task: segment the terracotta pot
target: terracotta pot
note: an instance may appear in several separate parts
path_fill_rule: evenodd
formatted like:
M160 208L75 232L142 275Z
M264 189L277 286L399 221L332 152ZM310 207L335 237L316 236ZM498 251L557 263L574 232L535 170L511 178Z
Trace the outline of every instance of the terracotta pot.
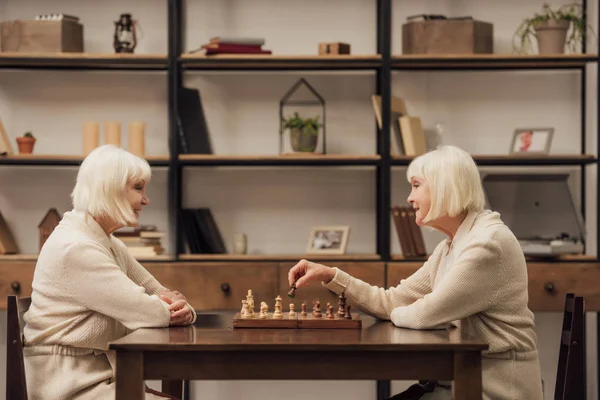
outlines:
M31 154L33 151L34 145L36 141L36 139L32 137L18 137L16 139L20 155L21 154Z
M557 21L551 20L544 23L536 24L534 27L535 33L538 43L539 54L563 54L565 46L566 38L570 23L569 21Z

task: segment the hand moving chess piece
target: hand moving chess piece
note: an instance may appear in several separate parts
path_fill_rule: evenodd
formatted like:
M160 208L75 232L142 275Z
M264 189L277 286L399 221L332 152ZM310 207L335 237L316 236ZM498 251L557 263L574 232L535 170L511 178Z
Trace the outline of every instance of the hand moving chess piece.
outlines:
M307 307L306 302L303 302L301 305L301 316L307 316L307 310L306 312Z
M290 303L289 305L289 309L288 316L290 317L294 317L296 316L295 307L294 303Z
M293 298L295 298L295 294L297 287L296 288L296 283L295 280L292 284L290 289L288 293L288 297Z
M275 300L274 312L272 318L275 319L279 319L283 318L282 309L282 298L278 295Z
M268 308L269 308L267 303L263 301L264 302L261 302L260 308L259 319L266 319L268 316Z

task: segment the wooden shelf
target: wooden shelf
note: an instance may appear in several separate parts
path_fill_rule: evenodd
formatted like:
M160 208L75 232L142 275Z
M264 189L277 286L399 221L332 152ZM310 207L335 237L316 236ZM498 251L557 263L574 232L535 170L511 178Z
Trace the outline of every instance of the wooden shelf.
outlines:
M325 56L313 55L262 55L228 54L206 56L202 54L185 54L180 57L183 68L190 70L214 70L218 71L235 70L363 70L376 69L381 66L381 55L329 55Z
M318 255L304 254L294 255L284 254L280 255L262 254L241 255L229 254L180 254L179 259L183 261L269 261L297 261L304 259L316 261L317 260L344 261L375 261L380 260L380 256L376 254L355 254L333 255Z
M533 257L527 256L526 259L529 262L559 263L564 262L564 263L575 262L596 262L597 260L595 256L589 255L563 255L565 256L551 257ZM426 261L429 255L422 257L416 257L406 258L400 254L396 254L391 256L392 261L406 262L409 263L418 262L422 262Z
M5 69L64 69L97 70L167 70L167 56L159 54L137 54L83 53L32 53L10 52L0 52L0 68Z
M82 155L67 155L33 154L16 154L9 156L0 156L0 165L23 165L34 166L38 165L45 166L79 166L85 157ZM152 166L169 166L169 156L149 156L145 157Z
M223 166L308 166L338 165L341 166L377 165L380 159L380 155L346 155L330 154L320 155L310 154L270 156L253 156L221 155L183 154L178 157L182 165L200 165Z
M0 263L9 262L37 261L38 258L38 254L5 254L0 256ZM135 258L139 261L147 262L156 261L174 261L174 256L170 255L157 255L159 256L140 258Z
M491 70L514 69L560 69L579 68L583 66L587 63L598 62L598 55L593 54L544 55L526 55L504 54L469 54L467 55L401 55L392 57L392 68L401 70L406 69L412 70L419 69L436 69L440 70L457 69L487 69Z
M586 154L582 155L576 154L566 154L535 155L472 155L476 163L481 166L553 166L580 165L595 164L598 160L596 156ZM392 165L408 165L412 160L413 156L394 156L392 160Z

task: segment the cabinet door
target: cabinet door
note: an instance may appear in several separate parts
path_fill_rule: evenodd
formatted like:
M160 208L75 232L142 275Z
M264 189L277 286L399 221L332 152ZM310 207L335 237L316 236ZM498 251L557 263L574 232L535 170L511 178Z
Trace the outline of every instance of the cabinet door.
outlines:
M278 272L277 263L248 263L244 262L236 263L219 262L203 263L194 263L181 263L163 264L145 263L146 269L167 288L178 290L188 298L188 302L197 310L239 310L250 288L253 292L256 305L263 301L273 304L276 296Z
M418 270L425 262L392 262L388 264L386 285L388 288L397 286L401 280L407 278Z
M597 287L600 280L600 265L596 263L528 263L529 285L529 306L532 311L564 311L566 293L572 292L577 296L584 296L586 311L600 311L600 292Z
M35 266L35 262L30 261L10 262L0 262L0 309L6 309L7 303L7 296L12 295L16 295L20 297L27 297L31 296L32 288L32 283Z
M312 282L307 286L302 287L297 290L295 299L291 299L287 296L290 286L288 282L288 272L296 263L282 263L280 267L279 288L279 293L284 301L284 310L288 310L288 303L295 303L296 309L300 311L300 306L302 302L306 302L308 311L312 311L312 303L314 299L318 298L321 304L321 308L324 313L327 302L331 303L337 312L338 296L324 287L320 282ZM329 262L325 264L332 267L337 267L355 277L376 286L383 287L385 280L385 263L381 262ZM348 304L353 305L349 300Z

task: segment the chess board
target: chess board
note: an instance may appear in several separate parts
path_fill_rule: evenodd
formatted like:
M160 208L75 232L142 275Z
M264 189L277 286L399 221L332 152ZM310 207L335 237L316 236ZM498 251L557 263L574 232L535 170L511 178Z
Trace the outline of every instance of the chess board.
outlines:
M284 311L282 319L275 319L272 317L273 313L268 313L266 319L260 319L257 314L249 318L242 318L239 312L234 315L232 325L234 329L245 328L282 329L362 329L362 321L358 313L351 313L352 319L347 319L334 314L334 318L327 318L324 313L320 318L313 317L309 312L305 317L296 312L296 317L290 317Z

